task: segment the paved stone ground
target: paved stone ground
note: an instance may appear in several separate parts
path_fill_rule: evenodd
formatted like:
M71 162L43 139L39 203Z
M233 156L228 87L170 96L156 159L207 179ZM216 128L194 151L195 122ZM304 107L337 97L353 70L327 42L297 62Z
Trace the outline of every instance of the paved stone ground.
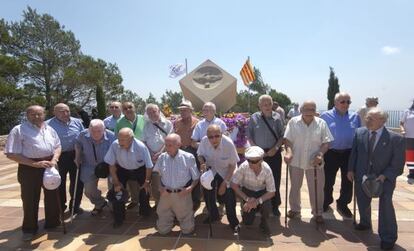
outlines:
M135 211L128 211L126 221L121 228L113 229L111 225L112 220L108 209L100 217L92 217L89 212L93 207L85 197L81 206L86 209L85 213L77 217L71 223L67 212L66 224L68 234L62 234L62 228L47 232L42 229L44 216L42 200L39 209L40 230L37 238L30 243L22 243L20 227L22 220L22 212L19 187L16 176L17 165L0 153L0 250L194 250L198 251L209 250L307 250L313 249L326 250L379 250L379 238L377 234L377 221L373 222L374 226L374 232L360 232L353 230L351 219L344 219L334 209L324 214L326 224L318 229L311 219L309 202L305 180L302 190L302 199L303 203L302 219L289 220L287 227L284 223L284 217L278 218L271 217L271 237L264 237L258 229L258 219L253 227L249 228L243 227L238 235L233 235L227 224L225 216L219 224L213 224L213 235L209 235L209 226L201 223L205 216L202 211L203 205L196 213L196 233L192 236L183 236L177 226L169 236L159 236L154 228L156 216L146 219L140 219ZM398 177L398 182L394 198L394 204L396 209L399 227L399 238L396 244L395 250L414 250L414 243L412 239L414 235L414 186L408 185L405 176ZM373 219L377 218L378 200L373 201ZM282 180L281 190L282 198L284 202L285 184ZM106 193L106 181L101 181L99 185ZM336 185L334 197L338 197L338 185ZM283 213L284 203L281 208ZM285 169L283 166L283 178Z

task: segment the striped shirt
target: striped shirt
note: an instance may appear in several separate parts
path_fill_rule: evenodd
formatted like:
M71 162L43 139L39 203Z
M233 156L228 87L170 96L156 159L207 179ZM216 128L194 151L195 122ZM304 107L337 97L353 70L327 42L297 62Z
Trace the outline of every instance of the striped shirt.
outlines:
M182 150L178 150L178 151L175 157L170 156L169 154L165 152L161 154L156 163L153 170L154 171L159 173L161 177L161 181L164 187L174 189L182 188L191 180L198 180L200 175L196 165L195 159L193 155Z
M249 164L246 159L236 170L232 177L232 183L236 184L246 188L252 191L258 191L266 189L267 192L276 192L275 184L272 172L269 166L266 162L262 161L260 174L256 175L254 172L249 166Z
M134 138L129 148L125 149L120 147L118 140L115 140L112 144L104 158L104 161L110 165L118 164L123 168L128 170L132 170L137 169L143 166L147 168L152 168L153 166L151 158L148 149L145 144L138 140Z

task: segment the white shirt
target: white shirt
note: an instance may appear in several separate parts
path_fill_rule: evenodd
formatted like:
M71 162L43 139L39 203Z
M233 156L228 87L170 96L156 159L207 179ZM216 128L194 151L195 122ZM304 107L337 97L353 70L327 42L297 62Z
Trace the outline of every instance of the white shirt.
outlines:
M404 128L406 133L405 136L407 138L414 138L414 110L410 110L409 109L405 110L403 115L400 121L404 123Z
M165 144L165 140L164 140L167 135L158 128L150 121L146 121L143 131L143 142L145 142L149 149L151 153L156 153L160 151L161 149ZM161 118L159 123L158 121L158 125L165 130L166 133L168 134L172 133L173 127L172 123L168 120L162 117Z
M236 149L232 141L228 136L222 135L221 141L217 148L213 148L206 135L201 141L197 153L199 156L203 156L206 160L206 165L212 168L214 175L217 173L224 179L227 174L229 165L233 165L236 166L239 159Z
M116 164L120 165L124 169L132 170L137 169L145 165L146 168L152 168L153 164L148 149L145 144L138 140L134 138L129 149L125 149L120 147L118 139L114 141L106 154L103 160L110 165L114 165Z
M215 117L210 121L205 120L207 119L203 119L197 123L196 127L194 129L191 139L198 142L202 140L207 134L207 127L214 124L219 126L221 130L222 133L226 133L227 129L227 128L226 124L219 118Z
M266 162L262 161L260 174L256 175L255 173L249 166L247 159L236 169L232 177L232 182L248 189L252 191L260 191L266 189L267 192L276 192L275 184L271 168L269 166Z
M303 121L302 116L296 116L291 119L288 124L285 133L284 138L288 139L292 144L292 150L293 158L291 164L292 166L303 169L312 169L311 161L316 155L320 150L320 148L323 143L327 143L333 141L334 139L325 121L315 116L314 119L309 126Z
M4 151L6 153L17 154L21 154L28 158L41 158L53 155L55 150L61 146L59 138L55 130L44 122L42 128L39 128L31 123L27 121L20 125L15 126L11 131L7 139Z

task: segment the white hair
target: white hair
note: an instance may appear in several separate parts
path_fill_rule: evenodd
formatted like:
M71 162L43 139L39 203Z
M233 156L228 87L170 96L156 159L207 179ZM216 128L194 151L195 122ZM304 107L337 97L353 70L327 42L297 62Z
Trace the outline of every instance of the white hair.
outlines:
M215 112L216 110L216 105L212 102L207 102L203 105L203 109L205 107L211 107Z
M368 110L367 115L370 114L376 114L378 115L386 122L388 118L388 113L381 109L382 108L377 107L373 107Z
M344 97L349 97L350 99L350 95L348 93L344 92L339 92L335 94L334 100L335 102L339 100L339 98Z
M105 128L104 122L100 119L93 119L90 121L89 128L99 127L104 128Z
M271 96L266 94L264 94L260 96L258 100L258 102L260 105L262 101L265 100L271 100L269 101L273 102L273 100Z

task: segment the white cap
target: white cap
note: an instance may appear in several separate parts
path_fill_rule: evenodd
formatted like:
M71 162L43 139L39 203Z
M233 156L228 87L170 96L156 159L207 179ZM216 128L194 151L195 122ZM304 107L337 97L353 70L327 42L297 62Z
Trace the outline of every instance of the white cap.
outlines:
M55 167L50 167L52 168L46 168L46 170L44 172L43 179L43 183L44 187L48 190L54 190L56 189L60 186L61 182L61 178L58 171Z
M245 153L245 157L248 159L258 158L262 158L264 154L264 150L261 148L257 146L252 146L248 148Z
M211 185L211 184L214 179L214 175L212 170L210 169L202 174L200 178L201 185L206 189L208 190L212 190L213 189Z

